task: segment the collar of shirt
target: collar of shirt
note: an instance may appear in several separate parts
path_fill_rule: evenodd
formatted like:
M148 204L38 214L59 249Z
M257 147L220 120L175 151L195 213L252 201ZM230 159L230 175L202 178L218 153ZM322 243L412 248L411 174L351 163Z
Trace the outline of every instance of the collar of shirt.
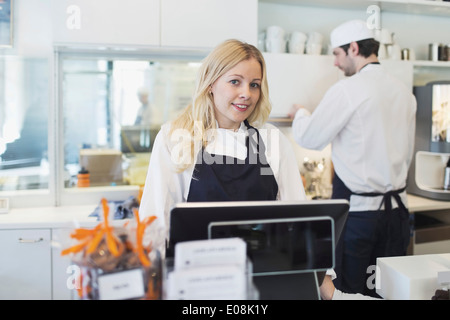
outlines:
M244 161L247 155L246 140L248 133L247 129L244 123L242 122L237 132L227 129L219 128L214 131L213 139L206 147L205 151L211 154L228 156L236 158Z

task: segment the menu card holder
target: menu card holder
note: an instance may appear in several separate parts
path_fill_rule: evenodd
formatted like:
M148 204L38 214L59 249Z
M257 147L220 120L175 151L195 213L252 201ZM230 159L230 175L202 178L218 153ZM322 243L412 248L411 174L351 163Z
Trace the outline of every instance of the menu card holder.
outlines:
M177 244L175 251L175 258L166 258L163 268L163 299L172 300L253 300L258 299L259 295L252 281L252 263L246 256L246 243L240 239L235 238L231 239L224 239L189 241Z
M326 215L319 217L270 219L264 220L213 222L209 225L208 234L210 239L218 238L239 237L247 243L247 254L253 265L253 280L258 290L261 299L285 300L290 299L315 300L320 299L319 287L327 269L333 268L335 259L334 252L335 245L334 240L334 220Z

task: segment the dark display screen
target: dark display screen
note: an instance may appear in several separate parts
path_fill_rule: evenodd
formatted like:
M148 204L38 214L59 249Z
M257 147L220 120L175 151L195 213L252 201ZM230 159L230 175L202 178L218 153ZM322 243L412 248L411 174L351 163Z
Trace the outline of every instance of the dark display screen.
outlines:
M247 254L253 264L253 273L273 273L291 271L325 270L334 267L333 220L329 218L305 218L244 221L214 222L209 225L209 239L239 237L247 243Z

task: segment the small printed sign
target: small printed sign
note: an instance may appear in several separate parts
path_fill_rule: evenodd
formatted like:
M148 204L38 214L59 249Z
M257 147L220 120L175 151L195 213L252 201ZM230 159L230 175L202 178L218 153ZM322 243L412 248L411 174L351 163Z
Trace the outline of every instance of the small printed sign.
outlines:
M98 279L99 292L99 296L101 300L121 300L137 298L143 297L145 293L143 276L142 269L133 269L125 271L102 275Z
M220 239L189 241L178 243L175 248L175 270L179 270L196 267L206 266L231 264L239 266L243 269L245 269L246 263L246 242L239 238L231 238L227 239Z

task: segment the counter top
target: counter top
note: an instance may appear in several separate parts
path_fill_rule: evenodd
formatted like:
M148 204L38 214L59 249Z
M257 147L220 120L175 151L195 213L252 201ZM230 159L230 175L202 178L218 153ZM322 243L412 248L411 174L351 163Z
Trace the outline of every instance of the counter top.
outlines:
M0 214L0 229L35 228L58 228L79 226L86 227L94 226L99 223L96 217L88 217L95 209L98 205L84 205L82 206L45 207L27 208L16 208L10 209L8 213Z
M10 209L8 213L0 214L0 229L47 228L58 228L79 226L84 227L92 227L98 224L97 217L88 217L95 209L98 205L82 205L78 206L47 207L27 208L16 208ZM412 195L408 195L409 212L415 212L450 209L450 201L444 201L434 200Z
M450 201L435 200L414 195L408 194L408 207L410 212L418 212L438 210L443 210L450 209Z

